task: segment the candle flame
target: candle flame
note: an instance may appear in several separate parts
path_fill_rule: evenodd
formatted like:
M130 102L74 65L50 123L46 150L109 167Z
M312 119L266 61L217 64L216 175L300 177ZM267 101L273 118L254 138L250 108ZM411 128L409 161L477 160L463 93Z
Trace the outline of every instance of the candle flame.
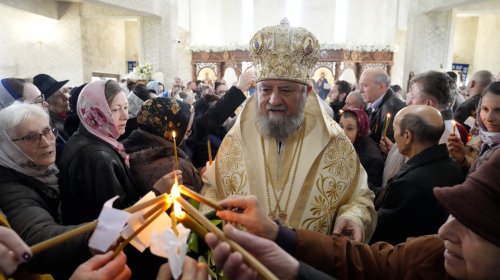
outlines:
M389 113L387 113L386 117L389 118L391 117L391 114Z
M341 115L342 115L344 111L341 109L339 111L340 116Z
M180 196L180 190L177 181L177 177L174 178L175 182L171 190L170 196L171 196L174 202L174 213L177 218L182 217L184 212L183 213L181 205L176 201L176 198Z
M175 139L176 137L176 133L174 130L172 133L173 138Z

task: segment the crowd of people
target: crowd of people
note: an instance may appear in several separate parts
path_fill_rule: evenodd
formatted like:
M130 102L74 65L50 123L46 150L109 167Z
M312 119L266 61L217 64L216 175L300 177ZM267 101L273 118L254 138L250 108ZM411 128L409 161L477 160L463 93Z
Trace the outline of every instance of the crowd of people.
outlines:
M31 79L5 78L0 83L0 274L18 279L166 279L171 276L165 259L155 256L147 249L143 254L130 246L114 259L109 252L97 252L88 248L90 233L82 234L62 244L33 255L30 246L97 219L104 203L117 195L112 207L123 209L132 205L152 190L156 195L169 193L176 178L187 187L227 209L216 213L220 218L246 230L242 231L228 224L224 229L226 236L243 246L280 279L500 279L500 227L495 221L500 212L500 189L494 174L500 170L500 84L490 71L482 70L472 75L466 89L467 97L462 99L453 74L430 70L416 75L408 83L407 94L400 95L401 87L391 86L390 75L381 67L364 69L356 86L339 79L330 86L324 76L314 83L310 75L319 58L320 46L314 34L283 21L280 25L264 27L251 38L249 48L255 67L244 72L232 87L221 80L210 85L196 80L185 85L176 77L170 90L157 80L143 84L133 81L96 80L70 89L64 87L69 80L58 81L48 74L38 74ZM258 279L258 274L226 243L210 232L205 239L226 279ZM182 279L208 279L207 265L185 257ZM199 210L204 213L213 209L202 204Z

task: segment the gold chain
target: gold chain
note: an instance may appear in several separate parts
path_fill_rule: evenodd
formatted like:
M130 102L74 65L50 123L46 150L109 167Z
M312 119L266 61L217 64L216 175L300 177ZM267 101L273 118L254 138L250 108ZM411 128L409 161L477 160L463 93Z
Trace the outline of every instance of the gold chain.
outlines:
M285 204L284 210L281 209L280 203L290 175L291 168L295 161L296 155L300 154L303 144L303 140L305 132L305 123L301 129L297 146L293 153L291 161L289 165L285 176L279 175L281 176L277 179L281 184L277 186L274 183L274 179L271 175L270 168L266 159L266 156L264 143L264 139L265 138L261 137L261 142L264 160L266 180L266 186L268 205L269 212L269 216L276 220L276 213L282 221L286 220L287 215L286 213L291 196L292 191L298 166L298 161L295 165L294 171L292 175L292 179ZM270 192L269 189L271 186L276 204L274 211L271 208ZM275 193L277 188L279 191L279 195Z

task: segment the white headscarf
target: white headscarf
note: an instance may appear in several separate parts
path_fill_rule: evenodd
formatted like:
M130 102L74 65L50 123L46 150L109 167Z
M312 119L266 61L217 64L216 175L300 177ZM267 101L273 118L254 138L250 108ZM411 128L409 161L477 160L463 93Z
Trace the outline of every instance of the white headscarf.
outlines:
M14 170L24 175L33 177L46 185L58 190L58 179L56 175L60 172L54 163L48 167L40 167L16 145L11 140L4 129L0 129L0 165Z

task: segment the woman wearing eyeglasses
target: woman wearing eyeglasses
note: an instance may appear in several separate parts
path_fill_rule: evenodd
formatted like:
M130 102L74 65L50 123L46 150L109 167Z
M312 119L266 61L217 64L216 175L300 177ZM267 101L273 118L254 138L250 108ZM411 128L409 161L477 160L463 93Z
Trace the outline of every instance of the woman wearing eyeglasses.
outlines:
M17 103L0 110L0 208L7 217L13 230L15 230L27 244L32 245L50 238L73 228L61 226L59 222L58 206L60 201L57 176L58 170L54 163L56 151L55 150L56 130L50 127L48 114L39 106L28 104ZM34 272L53 274L56 278L67 279L78 265L90 257L90 253L87 246L88 234L84 234L55 248L47 250L35 256L30 262L26 264L26 268Z

